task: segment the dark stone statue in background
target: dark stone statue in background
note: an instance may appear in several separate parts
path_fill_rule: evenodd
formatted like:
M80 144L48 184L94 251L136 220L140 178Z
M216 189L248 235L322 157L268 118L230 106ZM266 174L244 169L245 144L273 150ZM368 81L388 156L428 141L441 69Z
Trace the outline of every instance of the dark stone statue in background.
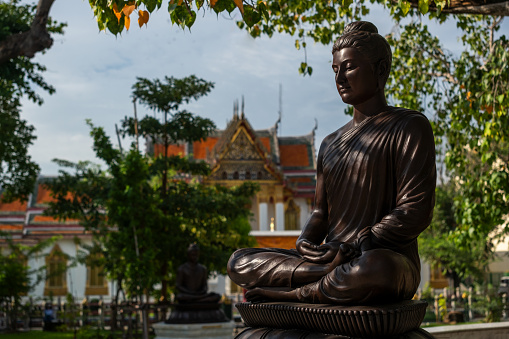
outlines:
M344 305L370 305L390 302L395 303L412 298L420 283L420 263L417 248L417 236L431 223L436 177L434 138L429 121L422 113L406 109L388 106L383 89L389 76L392 58L390 46L370 22L354 22L347 26L342 36L334 43L332 68L338 93L344 102L353 106L353 119L323 140L318 154L316 192L314 209L297 242L295 250L268 248L251 248L238 250L232 255L228 264L229 277L237 284L247 289L246 299L253 302L282 301Z
M195 244L189 245L187 253L188 261L179 267L177 271L176 284L177 292L175 298L177 302L166 323L173 324L201 323L222 322L229 321L222 310L220 302L222 296L213 292L207 292L207 285L208 273L206 267L198 263L199 255L199 247Z
M195 244L191 244L188 248L187 255L188 261L179 267L177 271L176 284L177 293L175 297L178 303L218 303L222 296L213 292L207 292L208 287L207 285L208 273L206 267L198 263L199 255L199 247Z

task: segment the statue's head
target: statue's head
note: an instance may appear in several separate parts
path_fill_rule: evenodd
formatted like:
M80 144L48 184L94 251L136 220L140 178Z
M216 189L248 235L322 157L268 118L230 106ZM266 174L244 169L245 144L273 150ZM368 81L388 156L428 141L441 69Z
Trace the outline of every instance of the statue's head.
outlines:
M378 30L375 25L370 22L363 21L351 22L346 26L343 33L335 42L332 49L332 53L333 55L343 49L348 48L354 48L369 60L375 70L381 68L381 73L380 75L383 86L386 83L389 75L392 61L392 54L390 46L385 38L378 34Z
M187 251L188 260L191 262L195 263L198 261L199 253L200 250L198 245L195 243L193 243L189 245Z

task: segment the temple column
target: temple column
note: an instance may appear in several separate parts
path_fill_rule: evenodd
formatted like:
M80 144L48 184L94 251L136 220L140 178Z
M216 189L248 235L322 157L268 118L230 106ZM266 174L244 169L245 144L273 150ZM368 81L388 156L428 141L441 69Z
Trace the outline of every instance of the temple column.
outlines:
M279 202L277 203L276 204L276 215L275 219L276 225L276 230L279 231L284 231L285 229L285 225L284 208L284 204L283 202Z
M265 231L269 230L268 211L268 206L266 202L260 202L259 205L259 230L261 231Z

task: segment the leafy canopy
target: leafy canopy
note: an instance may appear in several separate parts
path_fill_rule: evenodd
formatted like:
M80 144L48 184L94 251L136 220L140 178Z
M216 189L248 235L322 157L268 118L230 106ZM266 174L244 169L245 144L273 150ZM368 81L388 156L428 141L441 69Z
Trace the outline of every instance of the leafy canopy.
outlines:
M442 173L442 186L437 189L436 215L447 214L455 219L441 226L440 221L435 220L421 247L425 259L435 263L440 262L443 268L464 278L469 274L475 277L481 277L482 266L492 259L492 242L509 235L509 229L503 218L509 213L507 197L509 193L509 149L508 145L509 131L509 42L506 36L498 33L502 18L486 16L457 16L457 24L462 33L461 40L464 46L464 51L457 55L448 52L439 39L431 34L427 26L415 20L401 29L399 34L392 34L389 40L394 49L393 69L388 92L393 102L399 105L425 112L431 117L437 146L437 157ZM450 199L447 203L438 199Z
M0 189L4 200L25 199L32 192L39 169L38 165L32 161L27 149L35 141L34 127L20 117L21 97L26 96L30 100L40 105L43 103L42 96L35 91L37 87L50 94L54 93L55 89L44 81L42 74L46 69L43 65L32 61L28 58L23 56L19 56L6 62L0 63L0 127L2 131L0 135ZM36 6L27 4L20 4L19 0L0 3L0 42L6 40L10 35L28 30L34 17ZM56 23L50 19L48 23L48 32L55 34L62 34L64 25Z
M74 164L64 161L58 163L70 168L72 172L62 170L57 180L50 184L56 199L47 212L65 218L78 218L86 228L94 233L97 246L103 253L105 268L111 278L120 282L130 296L139 296L145 293L158 293L166 299L177 269L186 259L186 248L191 243L199 243L202 254L201 261L212 272L225 273L227 260L234 249L253 245L253 239L249 237L250 225L248 221L250 199L257 189L256 185L248 183L232 188L204 185L196 179L211 172L206 163L177 155L170 156L166 150L169 144L190 143L203 139L215 128L212 121L194 115L180 108L181 104L205 95L214 87L212 83L191 76L181 79L167 77L162 81L139 78L133 87L133 98L152 109L163 113L162 119L146 116L140 120L126 117L122 123L121 133L132 138L133 142L127 151L115 148L103 129L88 122L94 142L93 147L97 156L107 164L107 170L103 171L89 163ZM163 144L163 150L154 157L139 152L137 139L144 135L151 143ZM162 282L161 291L155 291L155 286Z
M28 266L28 259L41 259L43 250L55 242L58 238L54 237L40 241L34 245L24 245L14 241L8 232L0 232L0 237L3 244L0 254L0 302L4 305L4 309L8 313L9 325L10 329L17 330L17 316L21 309L21 299L23 295L27 295L34 287L46 278L46 266L40 266L36 268L32 268Z

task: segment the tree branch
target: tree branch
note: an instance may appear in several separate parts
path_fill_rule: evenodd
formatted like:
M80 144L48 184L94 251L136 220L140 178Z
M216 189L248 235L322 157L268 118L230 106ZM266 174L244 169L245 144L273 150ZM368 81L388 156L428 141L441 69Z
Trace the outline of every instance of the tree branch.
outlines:
M25 56L30 58L34 57L36 53L51 47L53 40L50 36L47 30L47 23L50 9L54 1L55 0L39 0L35 16L30 28L30 30L23 32L14 34L8 37L3 41L0 42L0 64L1 64L19 56Z
M462 6L447 8L442 9L444 13L457 14L477 14L495 16L509 16L509 0L504 2L495 3L489 4L483 4L468 6Z
M478 14L494 16L509 16L509 1L500 0L496 0L490 1L492 3L486 3L485 1L473 0L468 1L462 0L452 0L449 5L444 8L441 12L451 14ZM419 4L419 0L410 0L411 7L418 8ZM436 10L436 5L432 0L429 4L430 10ZM397 3L397 1L393 0L393 3Z

